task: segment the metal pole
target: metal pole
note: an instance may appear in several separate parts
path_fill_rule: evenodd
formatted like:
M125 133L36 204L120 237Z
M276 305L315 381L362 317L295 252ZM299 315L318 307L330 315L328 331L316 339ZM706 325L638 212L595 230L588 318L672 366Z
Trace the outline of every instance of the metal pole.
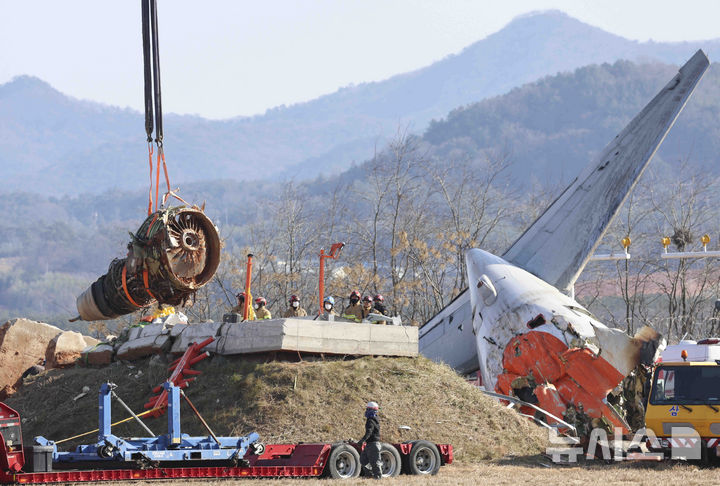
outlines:
M248 254L247 257L246 278L245 293L245 298L243 314L243 319L247 321L249 317L250 301L250 291L252 272L252 262L253 254Z
M180 389L180 394L185 400L199 419L203 425L218 445L222 445L219 440L206 422L184 392Z
M324 297L324 268L325 258L324 249L321 249L320 252L319 280L319 315L323 315L324 313L323 301Z
M152 437L157 437L144 423L125 403L115 392L111 390L110 393L131 415L150 435Z

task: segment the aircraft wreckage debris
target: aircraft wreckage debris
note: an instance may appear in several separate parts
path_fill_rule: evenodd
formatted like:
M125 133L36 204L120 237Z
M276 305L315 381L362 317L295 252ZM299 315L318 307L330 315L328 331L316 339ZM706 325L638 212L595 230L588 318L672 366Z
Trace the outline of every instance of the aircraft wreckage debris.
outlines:
M219 264L221 245L217 229L209 218L197 207L190 208L181 206L157 211L149 215L132 237L126 258L112 260L107 273L99 278L76 299L80 319L88 321L106 320L127 314L156 302L174 306L185 305L195 292L213 277Z

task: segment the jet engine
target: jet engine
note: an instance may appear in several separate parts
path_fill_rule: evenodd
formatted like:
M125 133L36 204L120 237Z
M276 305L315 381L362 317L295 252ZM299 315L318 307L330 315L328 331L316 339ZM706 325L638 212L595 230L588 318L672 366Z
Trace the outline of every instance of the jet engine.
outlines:
M220 261L221 245L217 229L200 208L181 206L160 210L151 214L131 237L126 258L112 260L106 274L99 278L76 299L80 319L90 321L113 319L156 303L177 306L184 306L198 289L205 285L214 276Z

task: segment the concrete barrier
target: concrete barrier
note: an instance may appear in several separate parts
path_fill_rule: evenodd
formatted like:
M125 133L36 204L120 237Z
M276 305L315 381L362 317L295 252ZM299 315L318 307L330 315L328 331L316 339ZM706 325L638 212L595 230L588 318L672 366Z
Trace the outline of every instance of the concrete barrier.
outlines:
M404 326L389 326L360 323L332 322L307 319L289 318L226 324L221 329L220 335L217 339L217 353L224 355L231 355L278 351L295 351L319 354L406 356L418 356L418 331L416 327Z
M214 342L204 348L206 350L212 352L217 352L218 347L218 331L223 325L223 323L210 322L187 325L175 338L171 348L172 353L182 354L194 342L198 343L210 337L217 338Z
M116 359L121 360L133 360L169 351L171 346L171 339L168 332L168 334L151 335L123 343L117 350L116 355Z
M212 337L216 340L204 349L222 355L237 355L278 352L294 352L329 355L372 355L413 357L418 355L418 328L409 326L395 326L337 321L325 321L301 318L277 319L231 323L212 322L189 324L178 323L173 326L157 323L129 329L127 342L116 344L116 360L133 360L169 351L175 354L181 354L194 342L200 342ZM86 361L90 364L104 364L112 355L103 347L103 351L93 350L87 354Z

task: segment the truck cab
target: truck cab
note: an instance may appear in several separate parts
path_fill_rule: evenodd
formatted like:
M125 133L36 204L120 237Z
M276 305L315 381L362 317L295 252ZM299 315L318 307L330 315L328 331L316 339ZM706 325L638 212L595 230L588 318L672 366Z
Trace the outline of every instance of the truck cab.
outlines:
M644 424L655 433L663 449L690 447L700 438L703 457L716 456L720 442L720 338L711 338L698 341L682 341L678 344L669 346L664 350L652 374ZM693 429L697 434L678 434L678 426Z

